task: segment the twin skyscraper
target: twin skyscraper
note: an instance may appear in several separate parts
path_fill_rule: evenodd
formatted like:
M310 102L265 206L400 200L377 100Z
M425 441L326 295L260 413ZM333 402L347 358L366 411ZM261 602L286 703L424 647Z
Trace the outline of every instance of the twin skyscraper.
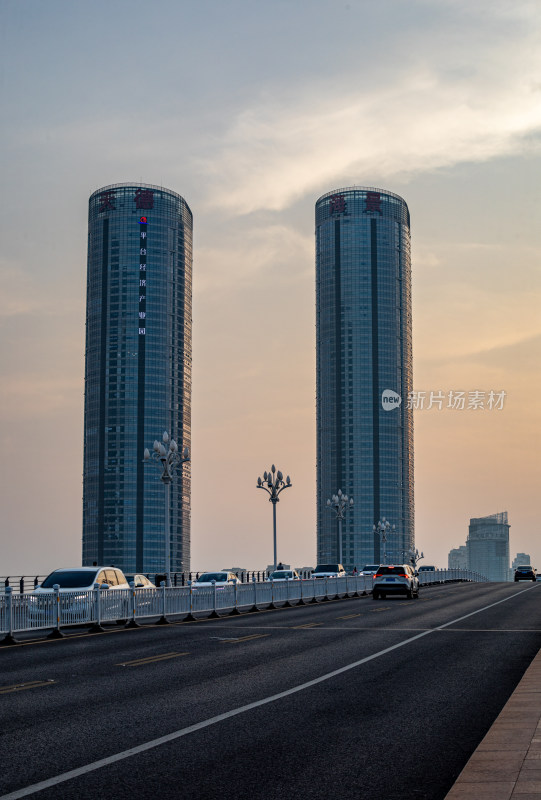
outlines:
M83 494L83 564L113 563L128 572L161 572L164 567L164 492L155 470L144 468L143 451L165 429L183 447L191 444L192 271L192 212L182 196L158 186L123 182L98 189L89 199ZM381 561L379 533L372 528L384 516L396 527L386 548L393 560L403 561L414 543L413 471L413 418L407 400L412 388L411 266L409 213L406 203L397 195L383 190L354 187L324 194L316 203L317 466L317 557L320 562L338 561L336 519L325 502L340 489L356 501L344 520L342 540L343 561L347 568ZM190 570L190 470L188 462L170 486L171 572Z

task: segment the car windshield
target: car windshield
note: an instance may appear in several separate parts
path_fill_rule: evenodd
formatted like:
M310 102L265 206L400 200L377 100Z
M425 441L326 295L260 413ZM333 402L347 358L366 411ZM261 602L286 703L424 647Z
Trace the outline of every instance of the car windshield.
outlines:
M56 583L61 588L83 588L93 586L95 573L87 570L56 570L49 575L40 585L44 588L52 588Z
M292 572L288 571L276 571L272 573L270 577L273 578L283 578L292 577Z
M317 572L336 572L340 570L340 565L336 564L325 564L317 565L314 571Z
M228 574L223 572L216 573L216 572L212 573L208 572L210 573L205 573L199 576L196 581L197 582L225 581L229 580L228 579Z
M379 564L374 564L376 565L365 565L362 570L363 572L366 571L377 571L379 567Z

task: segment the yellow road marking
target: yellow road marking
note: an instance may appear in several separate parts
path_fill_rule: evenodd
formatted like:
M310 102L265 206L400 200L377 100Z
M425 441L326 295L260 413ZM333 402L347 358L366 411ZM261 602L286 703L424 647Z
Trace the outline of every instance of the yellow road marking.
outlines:
M372 613L383 612L381 611L389 610L389 607L383 607L385 608L380 608L374 609L373 608Z
M16 684L9 686L0 688L0 694L5 694L28 689L44 686L52 685L56 681L52 680L45 681L34 681Z
M294 629L304 629L311 628L322 625L324 624L321 622L313 622L315 623L310 623L302 625L294 626Z
M180 653L176 652L172 652L154 656L152 656L131 661L118 663L116 666L133 666L147 664L170 659L187 655L190 653L184 652Z
M359 617L360 615L360 613L355 613L357 614L354 614L343 616L336 619L342 620L353 619L351 618Z
M222 643L234 644L260 638L266 638L271 634L253 634L247 636L235 639L228 639L222 640Z

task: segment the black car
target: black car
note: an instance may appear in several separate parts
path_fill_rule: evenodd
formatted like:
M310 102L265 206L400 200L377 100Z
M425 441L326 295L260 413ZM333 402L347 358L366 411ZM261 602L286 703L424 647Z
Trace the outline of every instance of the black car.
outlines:
M517 582L521 580L529 580L535 582L537 578L536 571L531 565L520 565L516 567L514 575L514 581Z

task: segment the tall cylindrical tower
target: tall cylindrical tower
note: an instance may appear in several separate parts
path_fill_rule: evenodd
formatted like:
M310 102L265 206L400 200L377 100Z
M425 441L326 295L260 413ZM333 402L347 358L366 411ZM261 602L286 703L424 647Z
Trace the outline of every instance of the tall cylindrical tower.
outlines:
M143 453L166 429L181 447L191 444L192 259L192 214L185 200L176 193L154 185L123 183L107 186L94 192L89 199L83 494L83 564L114 564L129 572L161 572L164 567L164 492L158 471L143 463ZM186 463L172 484L170 495L171 538L171 570L190 570L190 465Z
M343 524L343 557L346 568L381 562L379 534L372 529L384 516L395 528L388 536L386 551L392 561L403 561L414 544L413 449L413 412L408 407L408 397L412 389L412 352L410 220L406 201L391 192L372 188L354 187L328 192L316 202L317 470L317 557L319 562L339 560L335 517L328 510L325 501L340 489L355 499Z

